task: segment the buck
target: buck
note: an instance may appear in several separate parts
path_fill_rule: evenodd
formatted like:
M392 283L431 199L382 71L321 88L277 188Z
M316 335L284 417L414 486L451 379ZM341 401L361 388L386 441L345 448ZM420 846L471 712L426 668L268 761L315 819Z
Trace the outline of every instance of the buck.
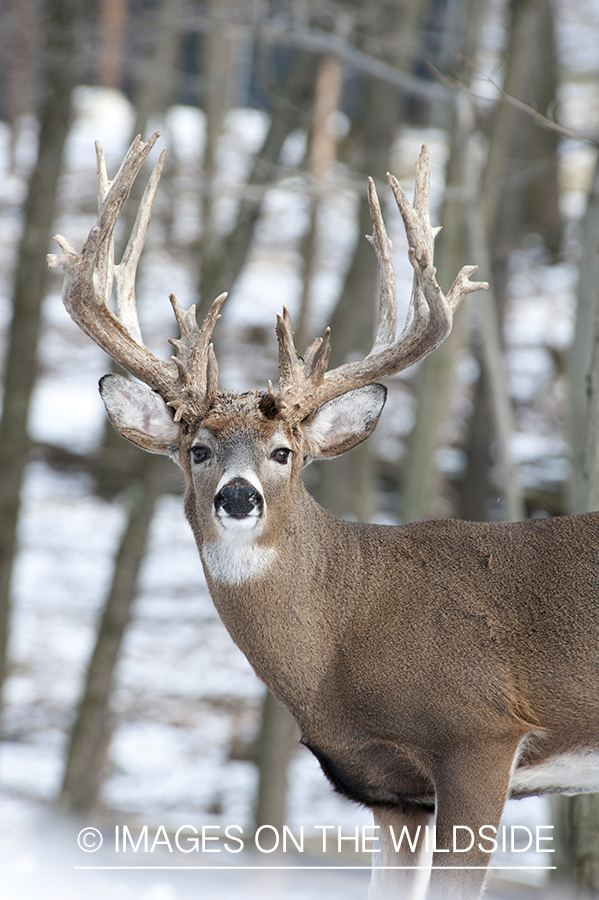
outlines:
M302 737L337 790L370 808L379 829L369 899L427 897L473 900L482 894L491 843L507 798L562 791L575 792L599 789L599 515L595 513L510 524L428 521L393 527L344 522L319 507L303 486L299 473L311 460L329 458L349 450L372 434L385 402L386 390L377 381L422 359L448 336L454 311L465 294L487 286L469 280L476 266L463 267L446 297L437 285L433 263L434 235L428 210L429 162L425 147L418 160L413 208L395 178L388 177L407 231L414 281L407 323L398 337L393 256L372 180L369 194L381 284L377 334L369 355L329 371L330 331L297 357L288 310L278 317L279 387L239 394L219 391L211 337L225 294L215 300L202 325L170 295L180 333L171 362L162 361L143 346L135 304L134 281L164 160L163 153L149 182L121 265L114 265L113 237L116 221L135 179L157 136L144 143L136 138L112 184L98 146L98 220L80 254L60 235L61 254L49 256L49 267L65 266L64 304L76 323L138 381L112 374L101 380L101 393L116 431L148 451L173 456L186 476L185 511L196 539L211 595L223 622L260 677L296 718ZM411 839L395 849L404 824ZM110 307L114 280L116 314Z

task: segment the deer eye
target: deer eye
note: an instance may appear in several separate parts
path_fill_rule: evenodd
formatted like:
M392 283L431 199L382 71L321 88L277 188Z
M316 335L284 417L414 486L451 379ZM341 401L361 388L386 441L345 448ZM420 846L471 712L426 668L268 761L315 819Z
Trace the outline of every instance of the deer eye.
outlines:
M207 461L212 456L212 452L210 448L204 445L200 445L192 447L190 451L193 457L193 463L198 464Z
M281 464L286 464L290 455L292 451L287 448L277 448L271 453L270 458L275 461Z

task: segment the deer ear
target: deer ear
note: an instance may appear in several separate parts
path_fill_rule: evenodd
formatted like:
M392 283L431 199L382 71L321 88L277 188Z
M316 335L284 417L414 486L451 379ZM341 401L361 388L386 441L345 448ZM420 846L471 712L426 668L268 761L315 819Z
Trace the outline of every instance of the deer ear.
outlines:
M355 447L369 436L375 428L386 400L387 390L383 385L373 384L347 393L324 404L311 416L303 426L304 435L308 445L308 457L312 459L335 457Z
M107 375L100 380L100 392L109 416L116 431L124 437L149 452L173 455L176 449L179 437L179 426L174 422L171 412L161 397L146 385L118 375Z

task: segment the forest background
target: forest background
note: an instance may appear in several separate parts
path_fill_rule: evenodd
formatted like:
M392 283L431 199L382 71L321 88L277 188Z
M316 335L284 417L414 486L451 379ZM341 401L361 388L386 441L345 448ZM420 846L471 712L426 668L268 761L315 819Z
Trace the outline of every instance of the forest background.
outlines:
M202 316L217 293L230 291L215 338L225 388L264 387L276 373L275 311L290 306L299 347L332 325L334 365L370 349L377 292L376 260L367 241L366 175L376 178L397 256L399 309L407 309L411 279L402 227L388 201L384 175L390 169L408 190L421 143L431 148L433 221L443 225L434 256L440 284L446 289L461 265L475 263L492 289L462 305L449 340L424 363L388 380L389 400L375 437L344 457L308 469L306 484L325 508L341 516L393 524L441 515L496 522L599 508L599 168L599 3L589 0L372 0L368 4L330 0L96 0L5 0L0 11L0 321L4 392L0 435L0 683L4 684L0 778L11 821L26 822L41 808L109 822L126 813L131 821L180 822L182 809L202 822L237 818L249 828L303 820L317 809L339 821L354 821L297 742L293 723L258 683L215 617L180 506L181 483L173 466L124 444L106 425L95 384L111 364L69 321L60 302L61 276L48 274L44 260L56 230L80 247L95 217L94 139L101 139L113 175L132 136L160 130L169 153L140 276L140 314L150 348L163 356L172 330L167 299L170 290ZM581 896L599 896L599 802L592 795L552 804L560 851L556 891L568 885ZM132 223L138 196L125 208L121 244Z

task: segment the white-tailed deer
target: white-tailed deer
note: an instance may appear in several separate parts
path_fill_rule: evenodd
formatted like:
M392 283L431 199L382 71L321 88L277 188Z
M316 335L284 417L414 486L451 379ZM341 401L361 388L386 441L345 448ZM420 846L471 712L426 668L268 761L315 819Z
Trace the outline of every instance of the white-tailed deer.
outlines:
M476 267L464 267L446 297L437 286L433 264L434 234L428 212L429 166L426 148L418 161L413 209L394 177L389 179L407 231L415 280L407 324L397 338L394 262L372 181L370 187L374 247L381 270L380 309L375 343L367 357L328 372L329 331L298 359L287 309L277 320L280 384L240 395L218 392L216 361L210 340L225 294L216 299L200 329L193 307L187 312L170 296L181 334L172 361L162 361L143 346L135 307L134 279L165 154L149 183L123 262L114 266L113 238L116 221L137 174L155 142L157 135L145 144L136 139L111 185L98 147L98 220L80 254L60 235L61 255L49 256L49 265L65 267L64 303L79 326L143 384L113 374L102 379L101 392L113 424L122 435L147 450L171 455L181 467L187 482L185 510L195 536L213 600L229 632L261 678L298 721L302 737L337 790L371 808L380 830L380 851L375 856L370 898L414 898L422 887L416 867L424 852L425 825L436 822L435 850L428 896L440 900L481 896L492 837L508 796L599 789L599 514L495 525L448 520L389 527L343 522L321 509L304 489L299 473L311 459L338 456L372 433L385 402L386 390L375 381L421 360L448 336L454 311L466 293L486 286L468 281ZM416 843L393 849L405 824ZM113 279L116 284L116 316L110 308Z

